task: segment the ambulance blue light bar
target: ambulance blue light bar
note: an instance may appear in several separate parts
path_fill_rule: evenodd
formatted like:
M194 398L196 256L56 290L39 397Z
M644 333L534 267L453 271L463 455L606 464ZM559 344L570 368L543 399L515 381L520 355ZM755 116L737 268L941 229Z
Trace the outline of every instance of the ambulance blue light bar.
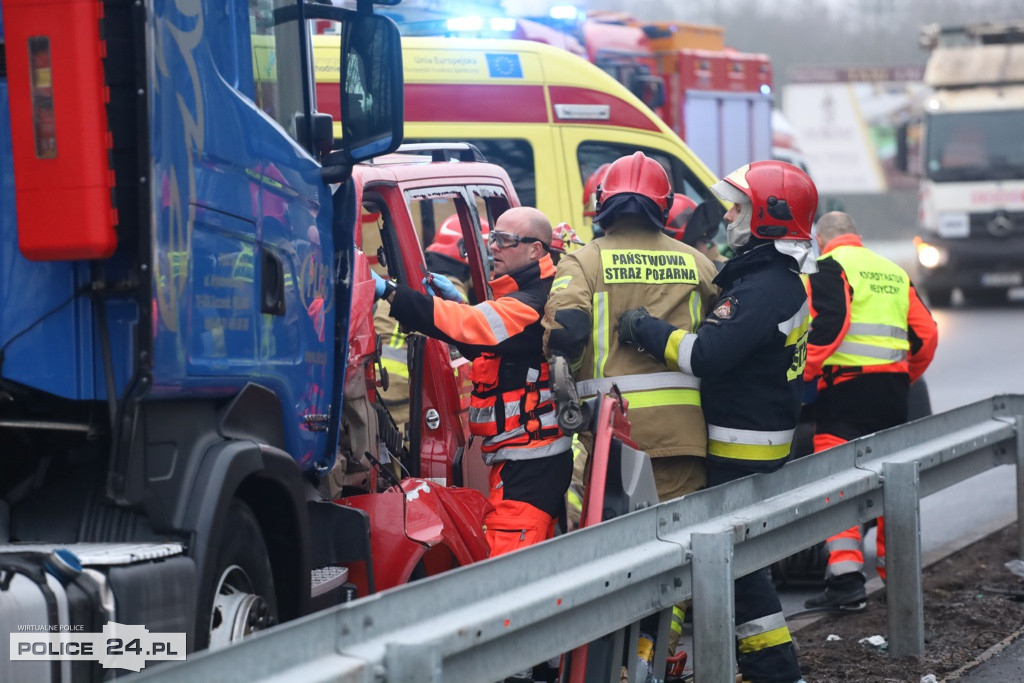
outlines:
M446 30L451 33L477 33L485 31L496 33L511 33L515 31L517 26L516 19L508 17L490 17L486 18L479 16L466 16L446 19Z
M552 5L549 11L550 18L558 20L575 21L580 18L581 12L575 5Z

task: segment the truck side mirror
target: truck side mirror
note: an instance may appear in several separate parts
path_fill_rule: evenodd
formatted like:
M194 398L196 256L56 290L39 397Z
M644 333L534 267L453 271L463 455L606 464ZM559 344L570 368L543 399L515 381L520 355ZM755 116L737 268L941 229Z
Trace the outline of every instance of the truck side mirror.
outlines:
M404 114L402 53L398 28L392 20L384 16L369 14L360 14L344 23L341 44L340 99L343 149L351 161L356 162L394 151L401 144L404 132L403 121Z

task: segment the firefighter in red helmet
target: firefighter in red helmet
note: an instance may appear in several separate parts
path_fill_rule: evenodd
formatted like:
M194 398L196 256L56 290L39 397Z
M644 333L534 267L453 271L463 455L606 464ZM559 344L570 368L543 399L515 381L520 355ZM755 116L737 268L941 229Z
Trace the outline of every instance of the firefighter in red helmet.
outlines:
M621 343L631 344L658 358L670 368L700 379L700 395L708 430L708 486L713 486L754 473L775 471L786 462L799 416L810 315L801 273L813 272L815 263L811 242L811 228L817 205L817 191L811 179L800 169L780 161L760 161L741 167L711 188L718 197L733 204L726 214L728 243L735 253L715 279L723 291L699 329L662 320L660 315L639 306L619 318L618 337ZM793 644L767 567L737 580L735 591L738 663L744 678L756 681L798 681L801 677Z
M649 356L618 342L613 325L624 311L646 304L671 323L691 331L709 311L718 294L712 282L717 271L710 261L691 246L673 239L662 232L674 198L667 172L658 162L638 152L614 161L605 172L599 189L596 219L604 230L604 236L561 258L544 315L546 354L564 356L573 368L581 400L602 395L615 383L630 402L631 437L651 456L659 499L669 500L701 488L705 482L706 430L695 378L673 369L669 370ZM588 453L592 451L593 436L585 433L579 436Z
M665 501L701 487L704 482L705 433L695 382L678 371L670 371L631 348L617 344L611 326L625 310L650 302L660 315L689 330L709 311L718 291L710 284L716 272L712 264L690 246L674 240L661 232L674 197L667 174L659 163L638 152L610 164L597 191L599 199L596 217L606 229L605 236L561 258L544 315L546 353L564 355L577 370L575 376L583 398L603 394L615 381L627 397L648 394L629 411L633 425L632 436L653 459L660 497Z

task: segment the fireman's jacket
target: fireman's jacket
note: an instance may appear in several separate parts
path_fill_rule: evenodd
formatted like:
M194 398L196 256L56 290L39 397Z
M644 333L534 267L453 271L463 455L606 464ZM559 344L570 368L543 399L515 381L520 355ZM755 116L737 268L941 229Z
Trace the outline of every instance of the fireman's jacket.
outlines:
M666 365L700 377L703 406L708 428L708 458L752 472L773 471L786 462L800 410L809 315L806 293L793 259L778 252L773 244L751 239L752 246L728 261L714 282L722 287L722 295L695 334L686 328L676 329L653 317L640 324L639 340L651 353L664 354Z
M639 223L637 218L627 215L617 218L613 231L561 259L544 316L546 352L564 355L572 362L581 399L609 391L614 381L627 399L632 438L651 456L706 455L706 434L698 381L693 376L668 370L658 361L618 341L617 322L623 311L645 305L651 313L687 330L695 329L717 297L717 289L711 284L717 271L709 260L693 248Z
M818 272L809 277L809 291L813 322L808 342L808 356L804 377L809 381L820 376L819 389L822 390L861 375L876 373L908 373L911 383L919 377L932 360L938 342L937 325L919 298L906 272L894 263L864 247L858 234L845 234L831 240L818 260Z
M470 431L484 437L483 447L484 461L489 464L504 460L522 460L550 456L569 450L572 442L559 431L549 381L548 366L542 351L542 330L540 319L554 275L554 265L546 253L540 260L490 282L495 299L472 306L422 294L404 286L398 287L391 305L391 314L405 326L455 345L463 355L472 360L471 376L473 383L470 412Z

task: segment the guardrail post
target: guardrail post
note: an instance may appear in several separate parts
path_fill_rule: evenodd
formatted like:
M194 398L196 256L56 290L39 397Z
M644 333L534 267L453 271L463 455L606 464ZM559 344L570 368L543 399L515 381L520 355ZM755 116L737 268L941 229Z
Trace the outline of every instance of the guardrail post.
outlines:
M692 559L692 584L694 619L694 668L695 680L711 683L731 683L736 680L734 611L733 546L731 531L714 533L695 533L691 535Z
M886 592L889 647L889 655L896 658L912 655L918 656L924 653L924 632L920 537L919 480L919 462L885 463L883 465L883 493L885 525L887 588Z
M1014 420L1016 435L1016 478L1018 537L1018 558L1024 558L1024 417L1016 416Z

